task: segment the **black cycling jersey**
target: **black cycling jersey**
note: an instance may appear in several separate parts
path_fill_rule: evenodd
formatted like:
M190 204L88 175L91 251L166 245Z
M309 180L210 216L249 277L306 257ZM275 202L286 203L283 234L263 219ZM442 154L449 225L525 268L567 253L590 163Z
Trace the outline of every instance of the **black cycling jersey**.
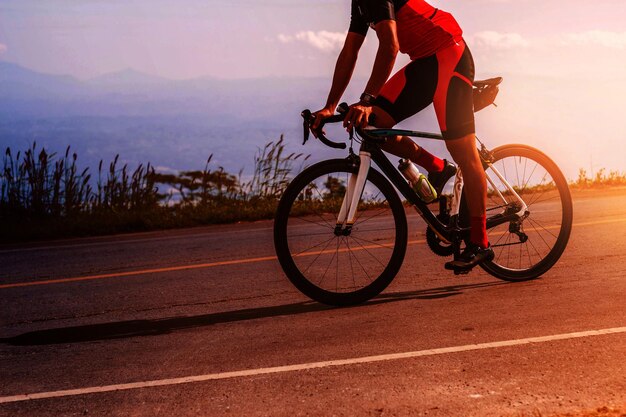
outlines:
M409 1L407 0L352 0L352 4L351 19L349 31L361 34L366 35L369 26L374 25L385 20L395 20L397 11Z

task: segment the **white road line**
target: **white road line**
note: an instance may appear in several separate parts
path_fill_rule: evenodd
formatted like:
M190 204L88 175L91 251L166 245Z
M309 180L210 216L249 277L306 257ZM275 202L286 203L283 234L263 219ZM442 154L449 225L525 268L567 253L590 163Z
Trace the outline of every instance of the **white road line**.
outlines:
M63 397L127 390L202 382L207 381L247 377L270 374L284 373L323 368L389 361L437 355L523 345L550 342L597 336L626 333L626 327L613 328L578 332L546 336L450 347L355 358L325 361L255 369L164 379L130 383L90 387L67 390L35 393L0 397L0 404Z

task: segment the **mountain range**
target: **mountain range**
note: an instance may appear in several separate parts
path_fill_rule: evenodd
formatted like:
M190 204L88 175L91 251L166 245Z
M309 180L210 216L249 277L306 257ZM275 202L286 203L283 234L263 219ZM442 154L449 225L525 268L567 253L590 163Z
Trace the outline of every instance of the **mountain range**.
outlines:
M209 154L214 154L213 163L231 172L250 171L254 155L260 147L284 134L289 150L314 154L312 160L344 155L312 141L304 149L301 145L302 129L300 111L305 108L317 109L325 101L330 82L327 78L276 78L226 80L207 77L187 80L170 80L128 69L87 80L80 80L70 76L39 73L12 63L0 61L0 146L23 151L34 142L60 153L69 145L78 154L81 166L97 166L99 160L110 161L119 153L122 160L132 165L149 162L165 170L201 169ZM491 147L513 142L520 142L536 146L555 158L570 178L575 178L580 167L593 168L593 161L608 169L623 169L623 159L614 150L626 137L620 109L607 98L607 92L616 97L626 95L626 84L612 80L596 80L592 83L582 80L507 73L498 98L499 109L484 110L477 114L478 135ZM431 108L399 125L405 128L437 131L437 123ZM358 97L366 81L354 79L345 95L347 99ZM444 143L428 140L423 145L432 152L447 156ZM346 138L338 127L330 130L336 139Z
M301 136L301 120L298 114L303 108L322 101L310 97L320 96L329 80L307 79L218 80L209 77L190 80L169 80L128 69L84 81L68 76L44 74L7 62L0 63L0 144L23 150L35 141L44 146L61 152L70 144L87 165L97 165L99 157L110 160L118 153L131 164L149 161L166 169L199 169L208 155L213 153L215 163L235 172L250 164L258 148L284 134L292 139L294 150Z

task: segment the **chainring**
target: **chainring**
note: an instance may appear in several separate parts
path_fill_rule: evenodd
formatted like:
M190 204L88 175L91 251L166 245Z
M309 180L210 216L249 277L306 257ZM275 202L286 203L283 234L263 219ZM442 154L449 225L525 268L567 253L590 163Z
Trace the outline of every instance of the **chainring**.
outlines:
M426 240L429 247L435 254L439 256L446 257L450 256L454 254L454 246L451 244L447 244L440 240L436 233L429 227L427 227L426 232ZM447 224L450 218L446 211L437 215L437 219L441 221L442 223Z
M454 248L452 244L447 244L440 240L434 231L429 227L428 227L426 231L426 240L428 245L432 252L439 256L444 257L450 256L454 254Z

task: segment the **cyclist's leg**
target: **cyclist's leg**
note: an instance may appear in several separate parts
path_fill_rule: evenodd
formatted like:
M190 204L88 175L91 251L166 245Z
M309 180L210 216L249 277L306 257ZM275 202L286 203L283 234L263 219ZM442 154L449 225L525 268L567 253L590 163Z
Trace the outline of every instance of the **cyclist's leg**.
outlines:
M455 161L459 166L463 174L465 194L471 220L471 230L470 241L475 244L483 248L488 247L488 241L486 227L486 210L487 188L485 173L477 150L475 136L473 133L460 138L446 141L447 148Z
M386 142L380 147L385 151L401 158L410 160L420 165L424 164L429 165L434 165L427 161L432 160L436 165L438 158L432 155L422 148L408 136L395 136L388 138ZM391 115L380 107L374 105L373 112L375 119L373 125L380 128L391 128L397 124ZM426 162L423 160L428 158Z
M373 112L375 116L374 126L384 128L389 128L424 109L432 102L437 80L437 61L433 56L413 61L396 73L384 86L374 104ZM428 152L414 142L411 138L404 136L398 136L390 139L381 147L385 151L402 158L408 159L432 172L440 172L444 167L444 161Z
M473 104L473 95L474 63L470 52L464 42L460 41L455 45L437 53L439 81L434 97L434 106L447 147L454 159L459 165L463 174L471 220L470 242L474 245L469 246L459 259L445 265L452 269L468 269L483 261L493 259L493 251L487 248L489 246L486 229L486 203L487 193L486 178L476 146Z

